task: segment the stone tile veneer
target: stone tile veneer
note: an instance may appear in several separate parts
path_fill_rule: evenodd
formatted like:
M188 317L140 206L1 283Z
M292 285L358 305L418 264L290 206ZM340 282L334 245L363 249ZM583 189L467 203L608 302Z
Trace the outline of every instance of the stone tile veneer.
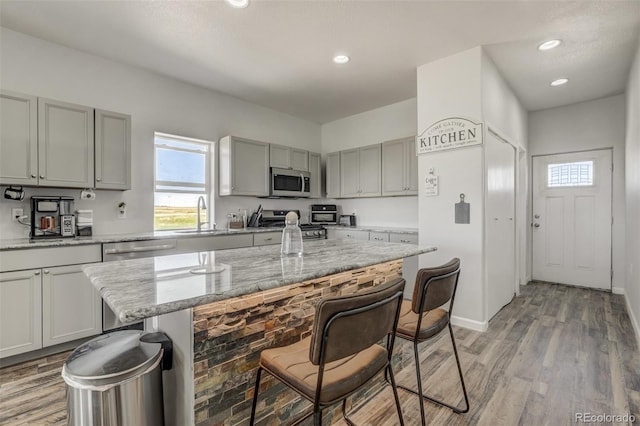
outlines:
M316 303L323 297L351 294L372 286L376 286L401 276L402 259L324 277L193 308L194 336L194 357L195 419L196 425L225 425L248 424L258 363L261 351L268 348L288 345L311 335ZM277 425L288 423L311 406L308 402L267 374L263 374L260 394L258 402L257 425ZM382 388L384 382L380 374L368 387L351 397L351 405L355 406L364 403ZM397 339L394 354L394 372L410 361L410 352L402 350L403 341ZM325 411L326 418L340 417L340 403Z

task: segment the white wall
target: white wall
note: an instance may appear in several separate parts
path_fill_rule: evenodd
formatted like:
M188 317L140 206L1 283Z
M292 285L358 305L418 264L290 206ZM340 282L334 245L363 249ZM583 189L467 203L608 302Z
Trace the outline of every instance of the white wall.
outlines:
M484 304L486 300L483 288L483 190L484 184L483 175L482 146L475 146L419 156L419 182L423 183L431 167L439 178L439 196L425 197L422 184L418 195L419 211L419 236L421 245L436 245L439 251L420 257L420 267L432 266L443 263L454 257L460 257L462 268L453 313L454 319L463 319L464 325L480 329L486 327ZM417 70L417 129L419 134L436 121L450 117L465 117L477 122L482 121L481 64L482 48L476 48L420 66ZM470 203L471 224L454 224L454 204L459 202L459 193L464 193L466 202Z
M324 124L321 129L322 149L322 154L373 144L404 137L416 135L416 98L407 100ZM418 204L416 196L402 196L392 197L357 199L346 199L326 200L340 206L343 213L347 214L356 213L358 225L375 226L410 227L418 228Z
M130 114L132 119L132 191L99 191L96 202L78 202L76 208L93 208L96 234L138 232L153 230L153 136L155 131L214 141L228 134L292 146L319 152L321 144L320 125L230 97L226 95L172 79L138 68L108 60L2 28L0 35L0 88ZM241 208L255 209L261 201L266 208L280 206L308 211L309 200L290 201L268 200L240 197L223 197L216 200L216 222L226 225L226 213ZM9 221L11 207L16 207L19 203L2 199L0 203L0 238L24 237L23 228ZM42 189L28 190L27 195L40 194L54 194L79 196L79 191ZM116 219L117 205L121 200L128 204L127 219L121 220Z
M601 99L529 113L529 155L543 155L604 148L613 148L613 161L614 165L612 203L614 222L612 229L612 252L614 276L612 286L615 292L622 292L625 285L625 255L626 249L625 204L625 101L624 94Z
M626 162L626 233L629 237L626 241L627 254L625 267L627 275L625 291L631 318L635 328L637 339L640 343L640 40L628 81L626 96L626 152L625 156Z

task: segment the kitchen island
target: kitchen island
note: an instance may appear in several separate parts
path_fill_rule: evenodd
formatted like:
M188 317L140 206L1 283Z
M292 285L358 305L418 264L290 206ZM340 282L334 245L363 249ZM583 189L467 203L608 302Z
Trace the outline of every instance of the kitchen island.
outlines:
M349 294L384 283L401 275L403 258L433 251L436 247L422 247L406 244L359 241L322 240L306 242L304 257L281 257L279 245L182 254L93 265L84 268L86 274L105 300L122 321L146 319L145 328L165 331L174 341L174 368L165 374L165 408L168 424L220 424L229 425L245 422L249 415L255 375L260 352L269 347L288 345L310 335L316 304L322 297ZM280 424L294 418L309 406L297 396L272 380L265 380L258 407L258 417L265 424ZM353 404L358 404L370 398L381 387L376 383L369 389L353 396ZM404 362L396 356L396 363Z

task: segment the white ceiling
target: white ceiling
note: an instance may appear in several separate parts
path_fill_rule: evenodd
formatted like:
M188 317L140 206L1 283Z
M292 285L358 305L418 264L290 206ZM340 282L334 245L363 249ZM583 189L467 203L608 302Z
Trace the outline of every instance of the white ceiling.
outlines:
M0 0L0 24L4 27L87 52L135 65L319 123L323 123L416 96L416 68L423 64L483 44L527 110L536 110L623 93L640 32L640 1L481 1L271 0L253 0L247 9L233 9L222 0L194 1L24 1ZM550 38L562 38L565 44L554 50L542 53L536 50L537 43ZM352 56L350 64L340 66L332 63L331 58L339 52ZM559 77L569 77L569 85L551 89L548 82Z

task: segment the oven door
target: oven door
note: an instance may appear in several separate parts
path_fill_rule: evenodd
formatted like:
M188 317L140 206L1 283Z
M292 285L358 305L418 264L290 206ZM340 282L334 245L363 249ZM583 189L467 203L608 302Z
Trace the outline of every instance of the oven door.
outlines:
M310 197L310 175L308 172L289 170L285 169L271 168L271 196L294 197Z
M337 224L338 221L337 212L333 211L334 212L313 212L312 210L311 214L310 223L320 225Z

